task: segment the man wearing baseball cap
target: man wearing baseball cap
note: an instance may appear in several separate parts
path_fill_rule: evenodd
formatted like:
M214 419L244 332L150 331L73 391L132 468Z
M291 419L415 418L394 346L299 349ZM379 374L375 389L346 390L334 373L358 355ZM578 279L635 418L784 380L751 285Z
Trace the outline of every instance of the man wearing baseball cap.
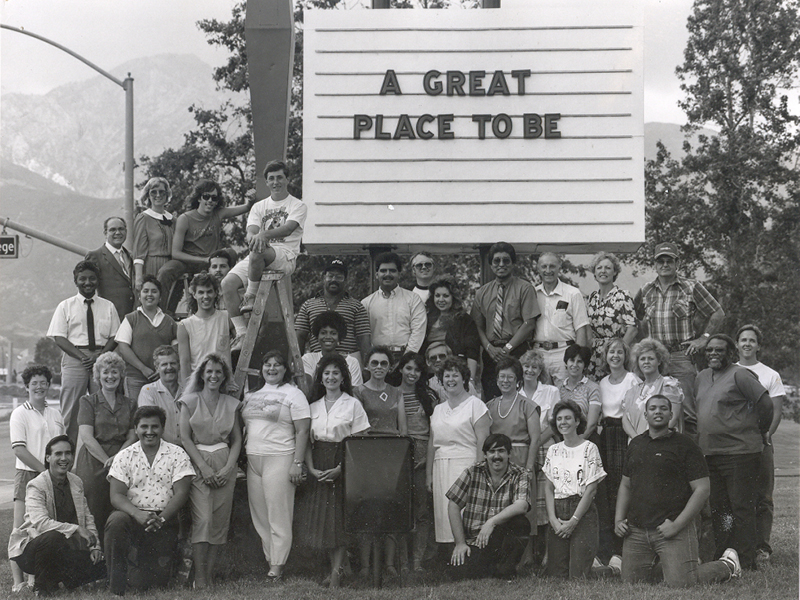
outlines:
M647 335L663 343L670 352L670 362L664 374L671 375L679 380L687 401L693 395L694 381L697 371L693 362L694 357L702 354L709 337L720 330L725 313L717 301L701 283L678 275L680 260L677 246L669 241L656 244L654 251L654 264L658 279L644 285L634 299L637 317L646 328Z
M361 302L351 297L346 290L347 267L343 261L337 258L332 260L323 271L322 290L314 297L303 303L297 314L295 321L295 328L301 352L321 352L322 348L312 332L312 324L317 317L327 311L335 311L343 317L347 324L347 333L340 341L337 352L344 355L354 355L361 363L361 357L371 348L371 332L368 314Z

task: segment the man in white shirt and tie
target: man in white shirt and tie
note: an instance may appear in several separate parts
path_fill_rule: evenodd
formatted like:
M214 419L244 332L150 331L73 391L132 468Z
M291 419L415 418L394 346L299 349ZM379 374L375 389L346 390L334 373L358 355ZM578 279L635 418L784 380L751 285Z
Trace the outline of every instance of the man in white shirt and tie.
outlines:
M124 219L117 217L109 217L104 223L105 244L96 250L88 252L85 259L95 262L100 267L99 283L97 291L100 296L112 302L116 308L120 319L132 311L135 305L133 260L129 252L123 245L127 237L127 227Z
M60 302L54 313L47 334L63 352L61 367L62 383L60 395L60 405L67 434L76 444L78 435L78 399L97 388L91 377L94 362L101 353L112 350L116 344L114 337L119 327L120 322L117 310L112 303L96 294L99 278L100 269L96 263L87 260L78 263L73 271L74 281L79 294Z

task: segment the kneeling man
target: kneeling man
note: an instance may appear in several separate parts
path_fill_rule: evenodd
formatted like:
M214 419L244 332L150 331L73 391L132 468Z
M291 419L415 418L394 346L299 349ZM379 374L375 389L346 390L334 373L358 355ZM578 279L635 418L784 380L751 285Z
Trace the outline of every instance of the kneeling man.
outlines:
M503 434L491 434L486 438L482 449L485 455L485 460L466 469L447 492L449 521L454 535L455 545L451 560L459 577L512 577L526 546L530 532L530 524L525 515L530 508L530 480L528 471L508 461L512 446L510 438Z
M670 587L683 587L696 584L726 581L742 574L737 552L731 548L726 549L720 560L701 564L698 557L698 540L695 525L696 518L710 495L709 472L701 450L688 436L669 429L672 410L670 400L662 395L654 395L647 400L645 410L648 431L634 438L629 445L616 505L615 533L623 538L622 579L627 582L664 580Z
M83 482L78 476L70 472L74 462L74 444L67 435L60 435L51 439L46 445L44 463L47 469L27 484L25 502L26 512L23 524L11 532L8 550L9 558L17 563L24 572L35 575L34 590L37 596L47 596L57 591L61 582L67 590L105 577L105 570L94 520L83 492Z
M134 414L134 426L139 441L119 452L115 457L109 473L111 503L116 510L109 516L105 529L105 545L109 590L116 595L124 595L128 581L137 588L162 587L168 583L178 538L178 511L186 502L194 472L189 457L181 447L161 440L167 416L162 408L155 406L142 406Z

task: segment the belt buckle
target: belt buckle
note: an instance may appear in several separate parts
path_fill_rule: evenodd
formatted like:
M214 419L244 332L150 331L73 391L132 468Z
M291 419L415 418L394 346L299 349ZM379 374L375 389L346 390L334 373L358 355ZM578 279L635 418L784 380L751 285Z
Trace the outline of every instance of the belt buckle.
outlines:
M558 348L558 344L553 342L547 341L543 341L545 342L542 342L543 347L546 351L550 351Z

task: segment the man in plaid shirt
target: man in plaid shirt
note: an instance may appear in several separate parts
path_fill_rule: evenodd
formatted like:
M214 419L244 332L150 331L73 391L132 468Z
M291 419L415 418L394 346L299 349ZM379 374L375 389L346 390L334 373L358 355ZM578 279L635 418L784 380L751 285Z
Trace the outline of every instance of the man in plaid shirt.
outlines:
M685 397L689 398L693 394L694 380L697 372L692 359L702 354L710 335L719 331L725 315L721 306L701 283L678 276L679 256L677 246L669 241L656 244L654 254L657 279L644 285L634 299L637 317L646 327L647 335L663 343L670 353L670 363L664 374L671 375L679 380Z
M491 434L486 438L482 449L485 455L485 460L466 469L447 492L449 521L454 535L455 546L450 563L456 567L457 577L513 577L528 540L530 524L525 515L530 508L531 473L509 461L512 445L510 438L503 434Z

